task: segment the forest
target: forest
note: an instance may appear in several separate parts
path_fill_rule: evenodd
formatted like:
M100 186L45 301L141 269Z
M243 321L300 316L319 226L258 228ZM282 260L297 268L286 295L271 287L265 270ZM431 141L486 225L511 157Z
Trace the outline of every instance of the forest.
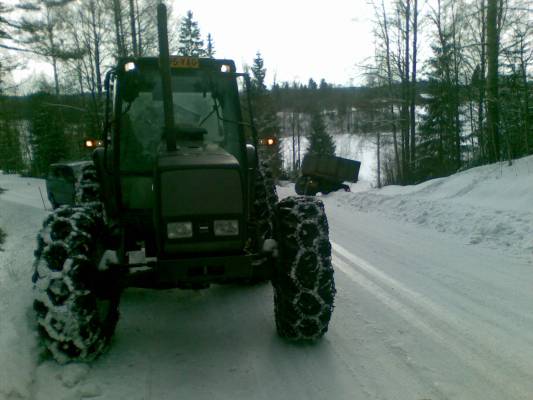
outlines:
M364 85L348 87L310 79L306 82L275 82L267 86L268 60L263 59L260 49L245 69L252 77L251 95L259 137L275 135L280 140L303 136L309 138L309 152L335 154L334 136L339 133L359 135L376 145L377 187L388 184L410 184L449 175L459 170L496 161L509 161L533 153L533 85L532 81L533 39L531 4L524 0L433 0L422 4L417 0L373 0L374 48L374 57L358 67L365 78ZM0 1L0 169L7 173L22 173L33 176L45 176L51 163L90 157L82 145L84 138L101 136L103 120L104 75L119 57L139 57L158 54L155 11L158 0L26 0L15 3ZM202 33L192 11L179 18L171 13L168 18L179 28L169 38L173 54L216 58L216 35ZM24 57L34 57L51 65L54 75L36 80L30 92L21 94L10 77ZM278 143L272 150L271 164L276 176L289 179L298 174L299 160L282 163Z

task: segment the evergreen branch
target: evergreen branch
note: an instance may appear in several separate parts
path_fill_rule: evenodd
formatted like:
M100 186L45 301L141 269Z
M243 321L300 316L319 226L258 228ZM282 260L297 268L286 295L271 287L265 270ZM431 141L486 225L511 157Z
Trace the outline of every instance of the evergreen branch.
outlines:
M0 48L2 48L8 50L18 51L23 52L30 53L42 56L45 56L45 54L35 50L26 49L18 47L15 47L1 43L0 44Z

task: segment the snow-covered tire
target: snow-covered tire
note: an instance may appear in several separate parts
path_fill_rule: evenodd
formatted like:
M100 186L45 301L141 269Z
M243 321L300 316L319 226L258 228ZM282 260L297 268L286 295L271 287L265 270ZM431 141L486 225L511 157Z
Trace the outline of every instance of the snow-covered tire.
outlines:
M96 169L93 163L91 162L83 166L79 177L75 187L75 205L92 206L100 207L100 187L98 181Z
M103 221L93 207L63 206L54 211L45 221L37 239L37 248L35 252L34 274L32 280L34 284L34 301L33 306L36 313L39 335L44 346L58 362L63 363L70 361L89 361L101 354L106 348L113 333L118 319L118 307L120 295L119 278L109 269L100 270L98 265L104 249L101 245Z
M256 174L254 182L254 188L255 192L252 210L252 220L254 224L254 249L260 250L265 240L273 238L274 234L274 224L275 208L278 201L277 192L271 170L266 163L261 163L256 170Z
M315 340L321 337L327 332L334 305L335 289L333 268L331 262L331 246L329 240L328 224L323 204L318 198L305 196L292 196L280 201L277 208L279 260L273 283L276 326L279 336L293 340Z
M266 254L263 254L263 246L266 240L274 238L274 230L275 208L278 201L277 193L273 177L270 169L266 163L261 163L255 173L254 186L254 200L251 212L251 228L252 251L256 255L252 261L254 269L252 278L247 280L246 283L260 283L266 281L271 274L264 267L268 260Z
M302 177L298 177L295 183L295 192L299 195L308 195L312 196L316 195L317 191L316 184L311 184L310 182L310 178L301 176Z
M54 210L58 208L59 206L60 205L56 202L54 197L52 196L50 196L49 200L51 205Z

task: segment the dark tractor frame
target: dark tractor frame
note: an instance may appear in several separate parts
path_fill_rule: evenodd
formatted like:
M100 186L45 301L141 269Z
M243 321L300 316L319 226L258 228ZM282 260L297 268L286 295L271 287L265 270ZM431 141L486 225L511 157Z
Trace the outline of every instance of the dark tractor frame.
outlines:
M272 175L257 154L258 140L247 92L248 115L242 115L237 78L244 78L246 90L250 87L248 75L236 73L234 61L169 56L166 26L166 7L158 4L159 58L129 58L119 60L118 65L106 75L105 123L101 146L93 151L93 162L84 166L77 181L74 204L59 207L47 217L38 236L33 278L35 298L34 303L40 337L45 348L60 362L93 360L107 348L118 320L121 289L128 287L204 289L213 283L256 283L271 279L274 291L274 311L278 335L291 340L317 340L328 330L335 293L328 223L322 201L308 196L294 196L278 201Z
M120 171L120 137L122 129L119 113L125 103L123 94L126 90L120 83L127 81L125 85L138 84L139 76L128 76L124 66L133 63L140 69L144 66L155 68L161 62L156 58L127 58L119 61L116 68L108 72L105 81L106 94L105 121L102 147L95 150L93 157L102 193L101 198L109 225L116 228L110 232L109 240L117 250L119 267L134 268L138 265L128 263L127 252L141 250L139 242L144 241L144 250L147 258L158 259L146 263L151 269L130 276L124 284L128 286L159 287L192 287L206 284L250 278L258 274L267 278L271 277L274 266L265 264L259 273L252 262L258 255L246 248L245 242L249 238L251 206L254 202L254 180L259 169L257 149L258 140L250 104L248 106L249 114L245 123L239 106L235 108L242 155L240 173L244 188L242 203L245 208L240 224L243 228L240 234L241 250L230 253L211 254L207 256L202 253L192 251L173 258L161 251L156 242L164 235L160 214L161 204L160 184L155 187L155 216L145 210L132 210L125 207L122 201L121 178L129 176L142 175L153 178L154 182L160 181L164 168L152 174L139 174ZM249 102L249 75L235 72L236 68L232 60L196 59L198 70L206 71L213 76L219 75L231 82L235 104L239 104L237 78L243 78L247 93L246 98ZM191 62L189 57L173 57L174 62L179 63ZM187 68L181 68L171 71L175 73L187 73ZM195 231L201 228L199 221L193 221ZM167 145L174 146L175 139L167 139ZM149 228L155 221L155 231ZM272 265L273 260L269 254L267 258ZM127 91L126 97L132 95Z

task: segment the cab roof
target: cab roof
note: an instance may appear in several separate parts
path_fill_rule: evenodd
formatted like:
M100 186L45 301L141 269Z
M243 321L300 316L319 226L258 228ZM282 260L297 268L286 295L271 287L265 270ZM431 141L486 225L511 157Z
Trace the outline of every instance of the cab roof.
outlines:
M228 72L235 73L236 69L234 61L229 59L222 59L204 58L184 56L170 56L171 69L208 70L219 72ZM117 66L119 70L124 70L125 65L132 62L135 64L142 66L157 67L159 64L159 57L128 57L126 58L120 58ZM222 71L223 66L229 69L226 71Z

